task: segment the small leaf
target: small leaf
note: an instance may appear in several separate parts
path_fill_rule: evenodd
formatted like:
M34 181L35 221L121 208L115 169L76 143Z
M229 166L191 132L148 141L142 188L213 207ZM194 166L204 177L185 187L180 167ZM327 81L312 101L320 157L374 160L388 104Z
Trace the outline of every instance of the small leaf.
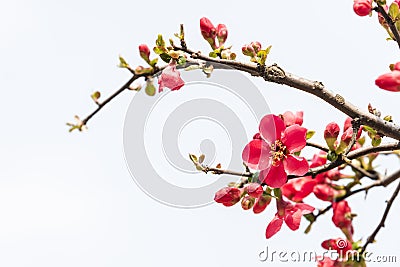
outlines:
M216 166L216 168L220 169L221 167L221 163L218 163Z
M196 70L203 68L201 66L197 65L191 65L187 67L183 70L187 71Z
M98 99L101 97L101 93L99 91L95 91L91 96L91 98L95 101L93 102L98 103Z
M213 51L209 53L209 57L216 58L218 57L217 53L214 51Z
M129 65L126 61L122 56L119 56L119 60L120 62L118 66L118 67L123 68L129 68Z
M194 163L198 163L198 159L196 155L192 154L189 154L189 156L190 160Z
M177 64L180 65L185 65L186 63L186 58L184 56L180 56L178 59Z
M158 58L155 58L149 62L149 65L153 67L157 64L158 60Z
M204 162L205 156L204 154L201 154L199 157L198 161L200 164Z
M384 117L383 120L390 122L394 121L393 120L391 115L388 115Z
M163 53L159 55L162 60L167 63L169 63L172 57L166 53Z
M382 138L377 135L373 138L372 137L371 145L374 147L376 147L380 145L381 144Z
M399 5L398 7L397 3L393 2L390 6L389 8L389 12L388 13L391 18L394 19L399 15Z
M315 132L316 131L309 130L308 132L307 130L306 139L306 140L310 139L314 136Z
M156 46L159 47L165 47L165 42L161 34L159 34L156 41Z

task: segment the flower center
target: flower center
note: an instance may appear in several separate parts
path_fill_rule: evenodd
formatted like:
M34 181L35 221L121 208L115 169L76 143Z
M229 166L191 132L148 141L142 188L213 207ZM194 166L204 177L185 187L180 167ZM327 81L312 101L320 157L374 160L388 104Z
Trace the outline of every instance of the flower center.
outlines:
M286 146L280 140L276 140L275 143L271 144L272 160L272 165L277 166L279 165L281 161L285 158L286 154Z

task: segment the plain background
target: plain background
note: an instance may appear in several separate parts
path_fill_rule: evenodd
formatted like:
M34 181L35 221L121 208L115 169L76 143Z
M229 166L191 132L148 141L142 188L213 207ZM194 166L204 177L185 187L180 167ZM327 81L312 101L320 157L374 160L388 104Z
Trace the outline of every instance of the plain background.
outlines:
M384 91L374 87L374 78L388 70L388 65L398 60L399 50L395 43L386 41L386 34L377 22L376 13L372 18L356 16L352 10L352 1L239 1L203 1L199 2L175 1L40 1L2 1L0 7L0 112L1 124L0 153L0 266L7 266L171 266L262 266L270 263L258 261L258 253L267 246L275 250L320 250L321 240L342 236L330 221L331 212L317 223L310 234L304 236L305 221L298 232L292 232L285 226L272 240L266 240L264 234L266 226L274 214L274 207L258 216L243 211L238 207L229 208L213 205L198 209L178 209L159 204L140 191L127 170L123 155L122 132L126 110L134 93L127 92L114 101L89 123L89 132L69 134L64 122L72 121L75 114L83 116L95 108L89 96L96 89L107 95L129 78L129 73L116 67L118 54L123 54L133 65L142 64L136 48L141 43L152 45L158 33L171 37L181 23L185 23L188 42L193 49L208 50L207 44L200 38L199 19L207 15L214 23L225 23L229 30L228 42L240 54L241 45L257 40L274 46L268 62L276 62L290 72L312 79L323 81L325 85L365 109L370 101L384 113L398 118L398 94ZM275 114L289 110L305 110L305 127L317 130L320 138L325 125L334 119L341 125L345 117L313 96L253 78ZM357 215L354 221L356 238L364 238L371 233L380 219L386 201L394 187L385 190L377 189L370 192L366 202L361 194L348 199ZM398 212L400 205L398 200L393 207L385 228L378 234L377 243L368 247L378 255L396 255L398 259ZM384 158L380 167L393 171L398 165L398 159ZM316 266L316 263L300 263L296 266ZM389 263L382 266L398 266Z

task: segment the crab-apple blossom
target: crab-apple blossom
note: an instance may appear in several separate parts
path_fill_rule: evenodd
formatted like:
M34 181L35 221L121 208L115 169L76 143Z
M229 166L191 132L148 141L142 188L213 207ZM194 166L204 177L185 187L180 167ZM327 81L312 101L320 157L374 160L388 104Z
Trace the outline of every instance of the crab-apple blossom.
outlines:
M313 189L317 182L316 180L309 176L305 177L297 178L289 180L286 184L285 184L281 187L282 193L284 196L295 202L300 202L311 193L313 192Z
M365 16L369 15L372 9L372 0L354 0L353 9L356 14L360 16Z
M150 58L149 60L150 55L150 51L149 47L145 44L141 44L140 46L139 44L139 51L140 55L146 62L150 62Z
M288 227L293 231L299 229L301 219L303 215L308 214L313 212L315 208L309 205L303 203L299 203L293 204L284 200L281 198L277 200L277 212L275 216L272 220L267 227L266 232L266 238L268 239L275 235L281 228L284 221Z
M326 127L324 133L324 138L330 150L334 151L335 149L335 142L336 142L340 132L340 128L338 124L334 122L330 122Z
M228 36L228 32L227 28L225 24L218 24L216 29L216 33L218 41L219 47L221 47L225 42Z
M185 82L181 79L179 71L176 68L176 63L173 59L170 64L163 70L159 79L158 80L159 88L159 92L162 92L165 86L171 90L178 90L183 86L184 86Z
M352 240L352 236L354 232L352 221L353 216L351 212L351 209L346 200L343 200L339 202L334 202L332 205L333 211L333 215L332 220L336 227L340 228L345 235L346 235L347 239Z
M256 183L249 183L245 185L244 190L248 195L254 198L256 198L260 197L263 193L264 192L263 188L260 184Z
M214 199L217 203L220 203L227 207L232 206L239 202L241 198L243 191L244 190L234 187L225 187L216 192Z
M295 113L294 113L290 111L287 111L282 114L282 117L286 126L286 127L291 126L295 124L302 126L303 122L303 111L298 111Z
M259 213L263 212L270 203L272 199L272 197L268 195L264 194L257 199L253 207L253 211L255 214L259 214Z
M389 91L396 92L400 91L400 71L395 69L394 70L388 73L381 75L375 80L375 84L380 88Z
M346 255L344 254L351 250L352 250L352 243L351 241L340 238L335 238L337 239L329 239L322 242L321 245L324 249L330 250L334 250L341 254L342 255Z
M297 175L303 175L308 171L309 167L307 160L303 157L293 154L301 151L306 145L306 129L296 124L286 128L283 120L278 116L272 114L268 114L262 118L259 128L261 139L254 139L246 145L242 153L242 159L249 167L260 171L259 178L260 182L266 183L269 187L278 188L286 183L288 174Z

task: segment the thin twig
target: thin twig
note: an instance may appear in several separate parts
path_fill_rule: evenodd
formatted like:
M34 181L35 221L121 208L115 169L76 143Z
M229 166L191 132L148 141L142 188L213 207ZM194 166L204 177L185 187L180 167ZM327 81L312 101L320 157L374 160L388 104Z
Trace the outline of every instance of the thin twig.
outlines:
M370 243L374 242L377 235L380 230L385 226L385 222L388 216L388 215L393 203L397 196L400 190L400 181L393 194L389 200L387 201L387 205L385 209L384 213L381 220L378 225L374 231L368 238L361 251L361 254L365 252L367 247Z
M394 41L396 41L400 49L400 36L395 24L394 21L393 21L385 10L383 6L377 5L373 10L379 13L380 13L387 23L395 39Z

